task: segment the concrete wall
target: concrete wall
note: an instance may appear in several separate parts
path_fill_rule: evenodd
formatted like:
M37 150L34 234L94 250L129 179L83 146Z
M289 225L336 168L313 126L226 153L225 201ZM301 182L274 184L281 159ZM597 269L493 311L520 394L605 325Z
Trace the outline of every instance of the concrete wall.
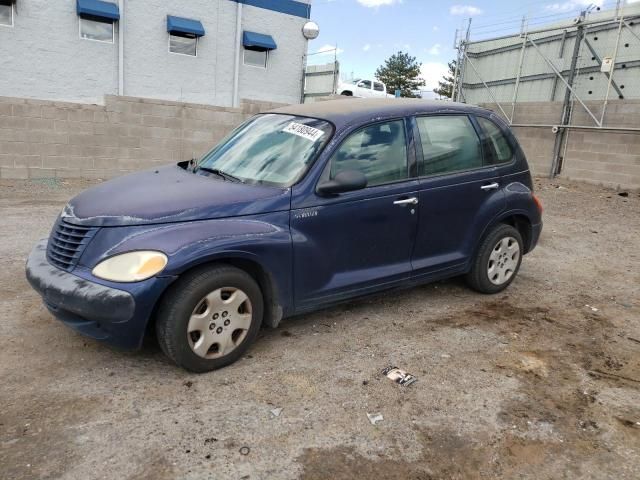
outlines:
M563 163L561 177L627 189L640 189L640 132L620 132L585 130L569 130L566 152L563 148ZM514 129L517 137L526 154L532 170L536 175L550 175L555 135L549 127L519 127ZM514 120L514 124L558 124L561 117L562 102L529 102L517 104ZM609 101L606 112L604 124L609 127L621 127L640 128L640 100ZM571 125L592 126L593 121L582 107L576 102ZM599 117L603 102L588 102L587 106ZM499 112L495 105L486 104L483 106Z
M236 49L236 1L227 0L126 0L116 30L114 43L96 42L79 38L79 19L76 13L76 0L19 0L13 27L0 27L0 95L15 97L79 102L100 104L105 96L118 94L118 27L122 28L124 43L124 95L231 107ZM307 19L262 8L243 5L242 29L272 35L278 46L270 55L267 69L262 69L241 65L239 98L299 104L301 98L303 58L308 45L301 32ZM168 53L167 14L201 20L207 34L198 40L198 55L194 57ZM312 0L298 0L308 4Z
M107 178L129 172L199 156L210 148L232 129L253 114L272 108L278 105L256 101L244 101L239 109L130 97L107 96L103 106L5 97L0 97L0 178L70 177L94 177ZM630 189L640 189L640 133L571 130L569 136L561 175L568 178ZM550 128L518 127L515 132L526 154L534 175L549 175L555 137ZM519 103L515 117L516 123L557 124L561 113L561 102ZM611 101L608 106L605 124L609 126L640 127L640 101ZM583 109L576 104L573 125L592 125ZM590 106L598 111L597 102Z
M213 146L231 130L253 114L279 106L268 102L246 101L238 109L129 97L107 96L104 105L93 105L4 97L0 97L0 178L70 178L74 177L95 178L108 178L129 172L200 156Z

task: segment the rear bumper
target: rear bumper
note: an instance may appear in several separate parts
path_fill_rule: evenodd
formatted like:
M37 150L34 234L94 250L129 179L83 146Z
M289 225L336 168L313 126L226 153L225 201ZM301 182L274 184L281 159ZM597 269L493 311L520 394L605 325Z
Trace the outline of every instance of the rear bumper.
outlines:
M34 247L28 258L26 266L26 277L33 288L42 296L45 306L58 319L81 334L123 349L136 349L142 344L147 323L157 299L171 279L155 278L133 284L121 284L122 288L116 288L98 283L90 278L83 278L91 274L77 267L74 273L69 273L51 265L46 258L47 239L43 239Z
M531 236L527 250L527 253L532 251L536 246L539 240L542 231L543 225L542 221L538 224L534 225L532 225L531 230Z

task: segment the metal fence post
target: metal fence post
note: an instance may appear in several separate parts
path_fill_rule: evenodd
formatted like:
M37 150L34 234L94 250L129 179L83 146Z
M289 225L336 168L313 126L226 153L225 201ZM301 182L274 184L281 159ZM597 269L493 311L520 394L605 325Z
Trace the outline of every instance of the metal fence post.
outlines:
M576 68L579 56L580 48L584 33L584 27L582 23L587 11L583 11L580 18L581 20L577 27L575 40L567 83L563 104L563 109L561 119L560 128L556 135L554 145L550 178L555 177L560 171L560 152L565 136L565 129L563 126L568 125L571 117L571 102L572 88L575 78Z
M624 20L623 15L620 15L619 26L617 34L613 57L612 60L611 71L609 71L607 88L602 110L600 121L601 125L603 124L611 88L613 82L613 78L615 70L615 66L623 24L624 24ZM619 90L616 85L617 92L619 92Z
M516 80L512 100L512 104L511 115L509 119L509 123L512 124L514 120L515 111L520 80L524 57L527 43L526 20L526 16L523 16L521 32L523 36L523 40L517 70Z
M466 61L468 58L466 55L466 49L469 42L470 37L470 33L472 18L469 18L464 42L461 43L462 52L461 55L461 61L463 62L460 68L460 76L458 92L457 100L455 101L460 101L461 97L464 102L465 98L463 89L464 85L464 79L466 68Z

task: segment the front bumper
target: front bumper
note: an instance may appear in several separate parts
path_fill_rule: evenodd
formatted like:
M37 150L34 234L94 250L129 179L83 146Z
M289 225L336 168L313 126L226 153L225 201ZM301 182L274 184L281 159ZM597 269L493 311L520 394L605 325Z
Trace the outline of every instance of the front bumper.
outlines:
M133 284L117 285L123 289L104 285L83 276L90 276L88 272L69 273L52 266L46 258L47 239L43 239L34 247L28 258L26 266L26 276L30 284L42 297L45 305L52 314L68 326L84 335L124 349L134 349L139 348L144 337L147 323L157 299L171 279L155 278Z

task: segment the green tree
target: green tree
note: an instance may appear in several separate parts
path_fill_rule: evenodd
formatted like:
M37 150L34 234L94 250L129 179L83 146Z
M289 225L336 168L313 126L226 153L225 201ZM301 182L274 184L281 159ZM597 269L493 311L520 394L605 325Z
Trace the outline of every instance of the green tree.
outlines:
M419 87L425 85L424 80L420 78L421 70L421 63L417 62L415 58L406 53L400 51L387 59L384 64L377 69L375 75L378 80L386 84L388 93L392 94L399 89L402 97L409 97L413 98L418 96Z
M456 61L455 59L448 63L448 68L449 70L438 83L438 87L433 90L436 94L442 97L452 98L454 81L456 69Z

